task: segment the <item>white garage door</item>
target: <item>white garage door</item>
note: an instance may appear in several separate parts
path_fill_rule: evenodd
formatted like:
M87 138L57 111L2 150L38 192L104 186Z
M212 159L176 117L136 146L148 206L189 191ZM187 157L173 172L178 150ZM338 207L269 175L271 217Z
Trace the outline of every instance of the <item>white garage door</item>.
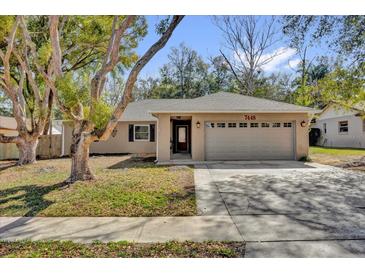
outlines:
M206 160L255 160L294 159L294 122L230 122L223 121L219 122L205 122L205 148Z

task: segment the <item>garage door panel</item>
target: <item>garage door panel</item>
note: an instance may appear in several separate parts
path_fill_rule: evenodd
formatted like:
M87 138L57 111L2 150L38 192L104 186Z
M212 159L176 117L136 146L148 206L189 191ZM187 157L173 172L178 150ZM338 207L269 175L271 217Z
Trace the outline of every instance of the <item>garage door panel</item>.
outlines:
M205 128L206 160L252 160L293 159L294 157L294 133L293 128L271 128L252 128L249 127L245 128Z

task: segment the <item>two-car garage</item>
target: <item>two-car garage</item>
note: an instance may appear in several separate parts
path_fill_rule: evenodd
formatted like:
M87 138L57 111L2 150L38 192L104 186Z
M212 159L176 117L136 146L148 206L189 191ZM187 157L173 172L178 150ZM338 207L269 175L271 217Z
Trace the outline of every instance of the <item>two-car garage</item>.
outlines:
M219 92L196 98L172 102L151 113L158 119L157 126L157 158L159 162L166 162L180 159L196 161L265 160L301 160L308 156L309 148L309 129L311 117L316 113L314 109L291 104L228 92ZM189 152L182 155L173 150L174 136L171 129L174 119L179 120L189 120L190 131L191 135L189 141Z
M213 121L209 122L205 122L205 160L290 160L295 159L295 130L294 122L289 121L285 122L279 121L259 121L261 122L253 121L248 122L236 121Z

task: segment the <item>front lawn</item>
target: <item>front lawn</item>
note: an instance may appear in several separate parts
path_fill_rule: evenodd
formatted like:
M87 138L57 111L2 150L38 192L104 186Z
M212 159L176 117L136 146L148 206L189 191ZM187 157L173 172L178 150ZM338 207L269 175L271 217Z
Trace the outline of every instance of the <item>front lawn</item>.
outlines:
M107 243L96 242L89 244L83 244L66 241L33 241L3 242L0 241L0 257L33 258L73 258L77 257L98 258L112 258L116 257L129 258L145 258L149 257L156 258L219 258L229 257L227 258L244 257L244 252L245 244L241 242L179 242L173 241L165 243L144 243L113 242Z
M345 148L336 148L318 147L310 147L310 155L322 154L338 156L365 156L365 149Z
M352 168L352 165L355 164L361 160L361 158L365 157L365 149L338 148L313 147L310 147L310 159L315 162L323 164L331 165L341 167L348 167ZM361 166L355 169L361 170L364 168Z
M64 181L68 176L70 168L70 159L42 160L33 165L19 167L11 166L9 162L0 162L0 216L179 216L196 215L196 209L193 176L193 170L187 166L182 168L157 166L149 159L133 159L128 156L100 156L91 158L91 165L97 176L97 180L88 182L78 182L68 185Z

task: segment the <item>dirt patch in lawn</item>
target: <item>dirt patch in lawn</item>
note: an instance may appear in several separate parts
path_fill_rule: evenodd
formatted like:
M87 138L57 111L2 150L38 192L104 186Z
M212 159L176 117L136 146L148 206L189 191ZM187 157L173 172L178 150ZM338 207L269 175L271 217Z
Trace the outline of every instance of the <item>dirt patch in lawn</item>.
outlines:
M193 168L188 168L171 171L168 167L156 166L151 158L134 158L129 155L121 156L91 156L90 164L97 177L97 181L79 182L69 185L63 182L68 177L70 168L70 159L41 160L32 165L19 167L11 166L0 171L0 216L183 216L196 215L195 192L193 178Z
M310 159L315 162L322 164L330 165L343 168L352 169L361 171L365 171L365 149L356 149L336 148L310 147Z
M336 166L340 167L346 165L350 165L348 164L359 162L362 158L361 156L353 155L341 155L335 156L337 155L320 154L310 155L311 160L318 163Z
M355 170L360 171L365 171L365 157L363 157L359 159L354 159L351 161L346 162L348 163L343 163L339 165L338 166L343 168Z
M0 257L33 258L97 258L113 258L117 257L128 258L235 258L244 256L245 244L241 242L178 242L174 241L163 243L151 243L145 244L139 243L117 242L103 243L97 242L90 244L81 244L68 241L50 241L46 242L38 241L20 241L18 242L0 242Z

